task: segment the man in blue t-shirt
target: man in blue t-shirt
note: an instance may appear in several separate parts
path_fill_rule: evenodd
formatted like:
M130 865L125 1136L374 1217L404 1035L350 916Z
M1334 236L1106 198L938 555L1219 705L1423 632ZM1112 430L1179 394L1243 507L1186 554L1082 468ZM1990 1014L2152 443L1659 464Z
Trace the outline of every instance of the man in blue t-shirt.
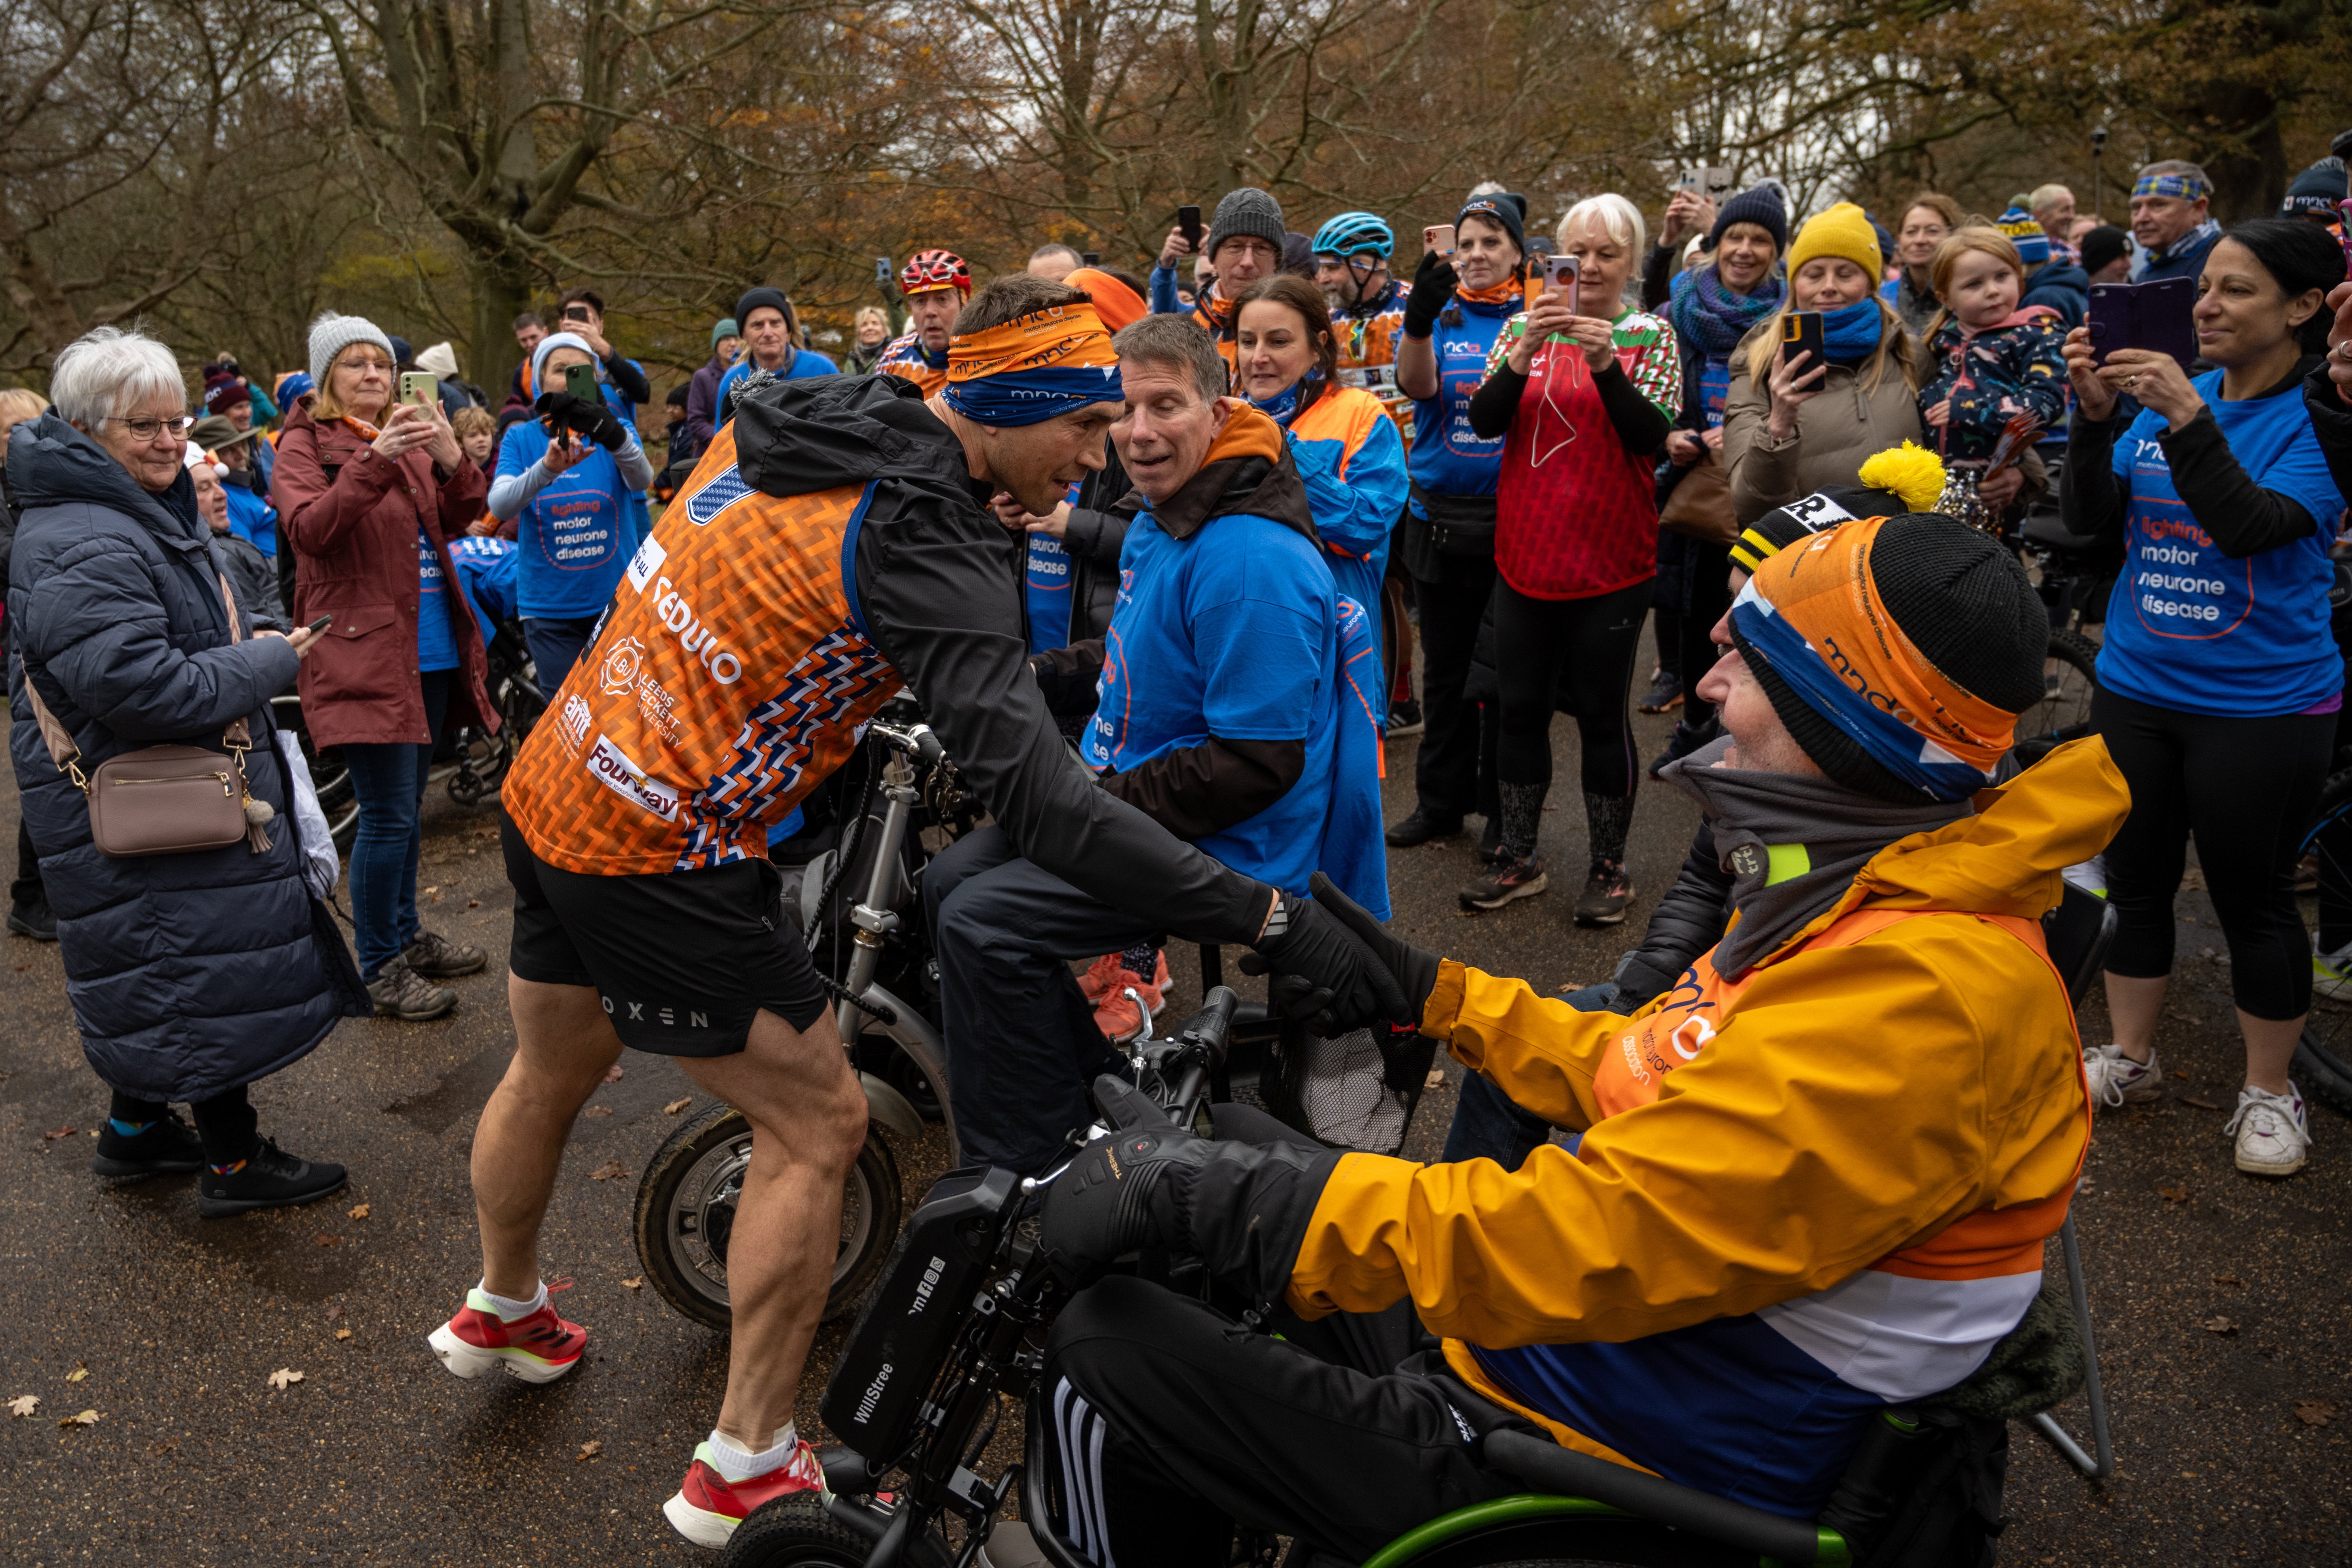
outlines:
M747 290L738 300L735 320L740 323L745 347L744 357L720 377L717 392L716 425L723 428L732 418L731 391L740 383L758 372L780 381L837 374L838 367L828 356L797 346L798 325L788 299L780 289L762 286Z
M1283 430L1243 401L1223 396L1225 368L1211 338L1183 317L1161 315L1134 322L1116 338L1126 411L1112 431L1119 459L1148 505L1124 536L1118 602L1105 639L1045 656L1055 667L1099 661L1099 702L1080 750L1104 787L1229 867L1297 893L1318 867L1355 883L1385 911L1385 885L1366 889L1363 845L1326 851L1336 788L1360 808L1341 814L1379 863L1377 806L1355 798L1377 789L1376 765L1342 769L1344 721L1373 725L1367 704L1343 701L1339 602ZM1053 1162L1070 1130L1087 1121L1086 1085L1115 1062L1068 963L1162 935L1149 918L1108 907L1019 858L1000 830L968 834L928 869L924 886L939 954L950 1085L966 1159L1034 1173Z

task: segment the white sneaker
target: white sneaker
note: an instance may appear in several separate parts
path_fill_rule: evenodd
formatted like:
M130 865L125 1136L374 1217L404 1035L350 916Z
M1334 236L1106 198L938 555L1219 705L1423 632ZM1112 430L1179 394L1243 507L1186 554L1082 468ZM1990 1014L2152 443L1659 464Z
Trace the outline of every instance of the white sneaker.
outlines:
M2352 943L2332 953L2322 953L2317 947L2318 937L2315 931L2313 937L2314 951L2312 960L2314 994L2332 1002L2352 1005Z
M2118 1045L2087 1047L2084 1053L2084 1068L2095 1105L2115 1107L2159 1098L2162 1076L2153 1049L2147 1063L2137 1062L2123 1054Z
M2222 1131L2235 1134L2235 1163L2240 1172L2279 1178L2295 1173L2306 1164L2310 1142L2303 1096L2290 1080L2288 1095L2279 1095L2251 1086L2242 1089L2236 1111Z

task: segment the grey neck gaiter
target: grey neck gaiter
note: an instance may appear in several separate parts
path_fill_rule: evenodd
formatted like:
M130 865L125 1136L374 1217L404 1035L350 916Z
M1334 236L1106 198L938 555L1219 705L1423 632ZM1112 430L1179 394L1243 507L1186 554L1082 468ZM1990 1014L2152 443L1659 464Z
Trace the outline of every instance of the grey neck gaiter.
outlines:
M1697 800L1711 823L1722 866L1735 877L1731 902L1740 920L1714 951L1713 966L1727 981L1736 978L1842 898L1863 866L1885 847L1911 834L1932 830L1974 814L1968 800L1895 805L1826 778L1716 767L1733 743L1725 738L1663 769L1659 776Z

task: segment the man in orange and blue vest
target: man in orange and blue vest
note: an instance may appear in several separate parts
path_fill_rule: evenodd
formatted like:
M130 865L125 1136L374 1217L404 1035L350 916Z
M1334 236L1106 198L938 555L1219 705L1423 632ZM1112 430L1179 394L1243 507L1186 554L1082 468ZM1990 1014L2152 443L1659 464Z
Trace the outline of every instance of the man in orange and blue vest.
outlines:
M1254 946L1276 970L1300 970L1334 1006L1396 1003L1396 985L1359 941L1315 905L1221 866L1103 790L1072 764L1025 660L1014 542L989 513L999 490L1042 510L1100 460L1105 433L1122 405L1116 355L1085 295L1022 274L994 281L960 316L943 391L930 398L895 376L776 381L749 393L632 560L597 627L502 786L502 847L516 897L509 985L517 1052L481 1116L472 1152L485 1268L460 1311L428 1337L444 1366L463 1378L499 1369L534 1384L560 1378L579 1363L586 1331L556 1313L540 1273L537 1239L572 1120L625 1047L676 1058L701 1090L742 1110L754 1140L727 1251L733 1337L725 1404L664 1513L690 1542L719 1548L761 1503L824 1486L814 1452L793 1426L793 1396L829 1284L844 1183L866 1136L867 1110L806 947L780 908L781 879L766 858L768 831L853 753L861 726L902 686L912 687L969 787L1022 853L1111 904L1141 906L1188 937Z
M1731 927L1668 993L1629 1015L1584 1011L1396 940L1361 911L1342 917L1385 956L1412 1004L1402 1020L1581 1142L1538 1148L1518 1170L1192 1139L1106 1079L1096 1090L1119 1131L1088 1147L1046 1197L1042 1245L1073 1279L1139 1246L1198 1257L1265 1335L1139 1279L1103 1279L1061 1313L1046 1347L1045 1394L1069 1511L1058 1531L1103 1568L1223 1563L1236 1521L1354 1562L1442 1512L1523 1489L1484 1460L1483 1436L1507 1427L1782 1516L1815 1519L1873 1422L1969 1381L2038 1297L2044 1241L2062 1225L2089 1142L2090 1108L2067 992L2043 949L2038 918L2062 898L2062 869L2099 851L2128 812L2127 793L2100 739L2074 742L2001 788L1990 787L2020 712L2040 700L2047 618L2014 557L1953 518L1906 514L1850 521L1764 560L1715 633L1728 649L1702 683L1730 734L1665 772L1704 806L1733 882Z

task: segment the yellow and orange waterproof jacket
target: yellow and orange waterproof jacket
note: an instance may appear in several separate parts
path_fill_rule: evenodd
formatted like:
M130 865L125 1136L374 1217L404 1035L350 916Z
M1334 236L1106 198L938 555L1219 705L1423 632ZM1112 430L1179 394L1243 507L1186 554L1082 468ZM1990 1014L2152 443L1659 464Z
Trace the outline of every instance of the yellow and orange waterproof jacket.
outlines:
M1511 981L1444 962L1422 1026L1526 1109L1584 1135L1577 1153L1539 1147L1516 1174L1486 1160L1429 1166L1361 1154L1341 1159L1321 1194L1288 1283L1288 1304L1304 1314L1376 1310L1409 1295L1459 1375L1483 1394L1541 1423L1569 1446L1764 1508L1811 1518L1833 1486L1872 1411L1957 1385L2016 1324L2039 1289L2043 1241L2061 1226L2087 1145L2091 1120L2071 1005L2042 947L2038 919L2061 899L2061 868L2099 853L2128 811L2128 794L2101 740L2074 742L1979 801L1977 816L1895 842L1867 863L1842 900L1734 981L1701 959L1671 992L1632 1016L1580 1013Z

